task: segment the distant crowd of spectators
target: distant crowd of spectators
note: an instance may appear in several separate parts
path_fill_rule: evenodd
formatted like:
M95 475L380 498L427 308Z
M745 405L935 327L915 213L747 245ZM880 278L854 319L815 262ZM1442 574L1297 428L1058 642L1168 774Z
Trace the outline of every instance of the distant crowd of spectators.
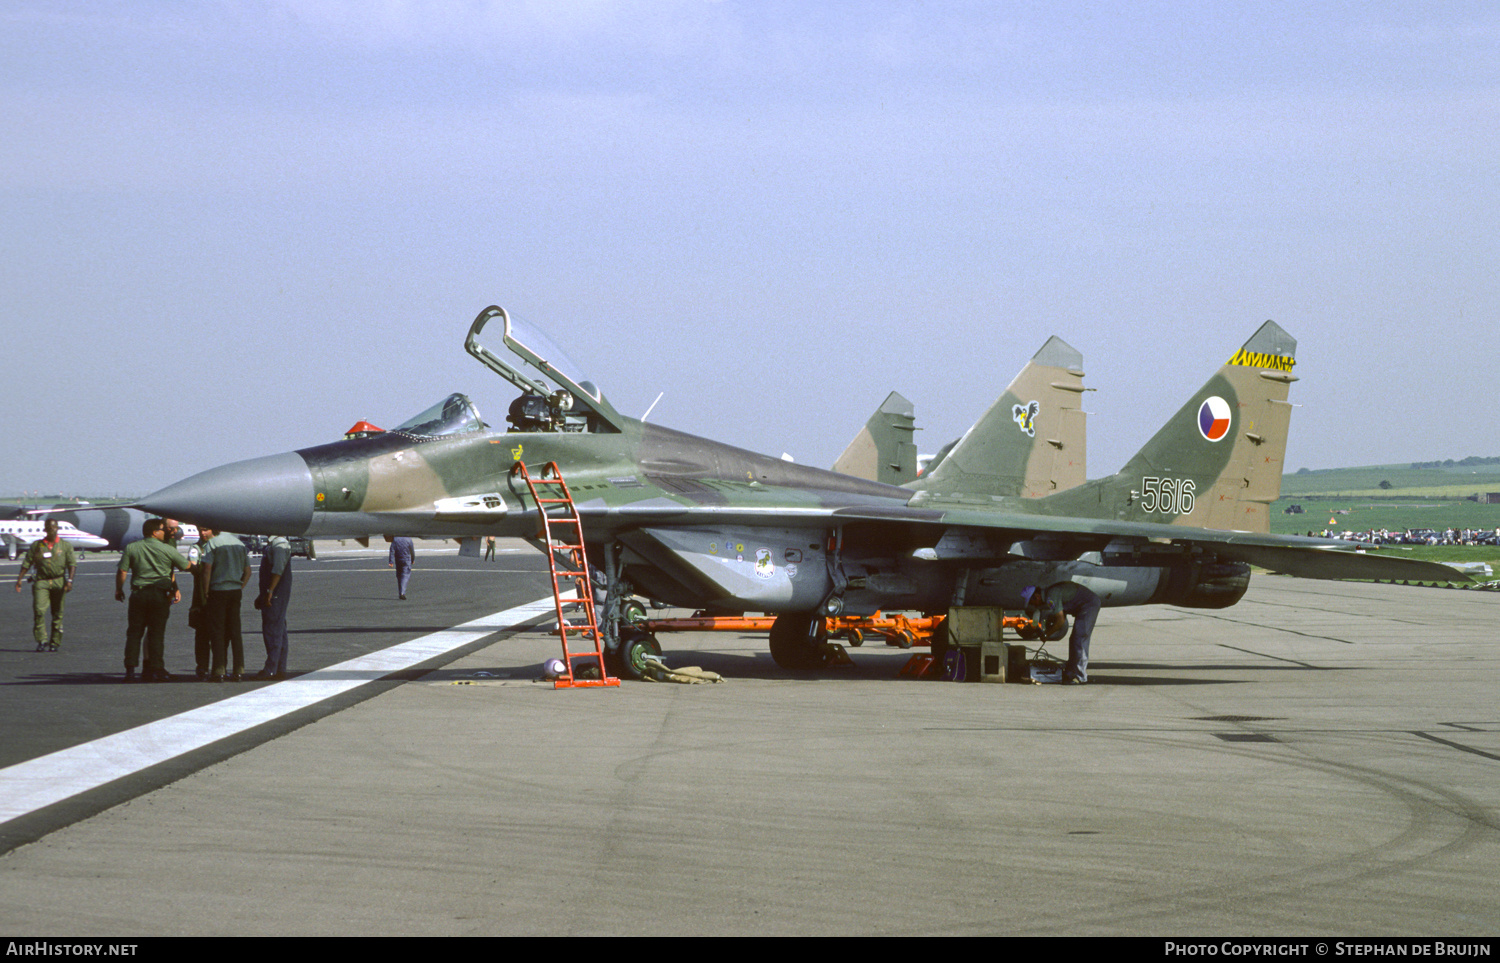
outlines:
M1373 529L1361 532L1344 532L1326 529L1320 532L1307 531L1309 537L1335 538L1378 545L1500 545L1500 529L1456 529L1450 528L1442 531L1427 529L1408 529L1404 531L1393 531L1386 529Z

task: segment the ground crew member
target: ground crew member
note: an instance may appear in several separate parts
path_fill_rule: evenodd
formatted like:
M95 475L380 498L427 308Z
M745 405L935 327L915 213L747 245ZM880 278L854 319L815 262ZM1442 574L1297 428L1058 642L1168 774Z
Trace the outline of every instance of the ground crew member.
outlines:
M388 555L388 566L395 569L398 587L398 598L404 600L414 564L414 546L410 538L402 536L395 537L385 536L387 542L392 543Z
M189 623L194 632L195 676L200 682L206 680L210 671L212 634L210 630L206 607L208 581L202 565L206 559L204 548L216 533L213 528L199 525L199 540L190 557L196 556L192 569L193 581L193 593L189 614Z
M201 584L206 596L203 601L211 639L212 663L209 678L211 682L224 682L228 666L228 657L232 652L233 666L230 678L237 682L243 679L244 657L241 617L242 592L250 577L247 550L243 542L231 534L220 531L203 547Z
M126 546L117 570L115 600L125 602L124 586L129 573L131 585L127 634L124 659L126 681L133 681L144 635L146 648L141 681L171 681L164 665L164 635L172 604L181 597L175 582L175 571L189 571L191 564L163 540L164 530L162 519L149 519L142 526L143 538Z
M1074 621L1069 643L1069 657L1063 673L1063 684L1087 684L1088 653L1092 633L1101 605L1099 596L1080 584L1062 581L1043 592L1035 586L1028 586L1021 592L1027 611L1045 630L1048 625L1064 614L1073 616Z
M49 518L44 525L45 538L32 543L25 554L15 585L15 590L19 593L28 569L34 568L36 572L33 584L34 635L37 652L58 650L62 641L64 605L66 594L71 591L77 564L75 551L71 544L59 537L59 523ZM50 608L51 614L50 639L47 633L47 617Z
M261 611L263 640L267 655L265 666L256 678L262 679L285 679L287 672L288 646L287 613L292 584L291 550L289 540L281 536L273 536L270 540L263 554L259 575L260 594L255 604Z

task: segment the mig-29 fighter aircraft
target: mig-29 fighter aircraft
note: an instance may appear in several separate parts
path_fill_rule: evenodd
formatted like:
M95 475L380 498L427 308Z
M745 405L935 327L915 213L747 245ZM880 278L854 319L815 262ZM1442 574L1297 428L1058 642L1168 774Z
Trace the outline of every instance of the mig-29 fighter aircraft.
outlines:
M1266 322L1117 474L1040 497L1019 497L1026 483L1004 459L1048 441L1026 392L1002 399L930 472L902 487L791 463L622 416L542 332L492 306L480 313L466 337L466 351L519 389L503 431L485 424L467 397L457 393L391 431L221 466L171 485L139 503L146 510L238 532L319 537L537 535L537 510L514 466L557 464L574 497L588 552L609 583L601 634L618 665L631 663L610 615L632 591L686 608L774 613L770 652L784 668L821 666L824 616L892 611L944 612L958 604L1022 608L1022 588L1072 581L1087 585L1109 606L1161 603L1214 609L1234 605L1247 590L1251 564L1302 577L1455 581L1463 577L1439 564L1350 553L1346 542L1268 534L1268 505L1279 495L1296 342L1274 322ZM479 340L496 321L505 351L497 355ZM1071 355L1046 356L1043 367L1068 371Z

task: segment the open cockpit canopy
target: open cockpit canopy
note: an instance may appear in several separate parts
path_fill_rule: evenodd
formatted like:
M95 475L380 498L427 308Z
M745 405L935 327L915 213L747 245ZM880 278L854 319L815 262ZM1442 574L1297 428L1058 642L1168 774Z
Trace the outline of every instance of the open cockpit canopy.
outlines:
M480 313L471 327L465 342L465 349L479 361L523 391L512 404L508 417L514 431L578 431L613 432L622 430L622 419L594 383L584 378L581 369L539 328L509 315L502 307L490 306ZM480 343L479 336L487 324L496 317L503 321L503 344L507 352L498 356Z

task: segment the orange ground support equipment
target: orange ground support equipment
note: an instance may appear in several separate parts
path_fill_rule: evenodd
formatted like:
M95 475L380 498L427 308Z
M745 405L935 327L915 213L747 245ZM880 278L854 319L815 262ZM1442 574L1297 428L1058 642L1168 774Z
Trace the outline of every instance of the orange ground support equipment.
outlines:
M890 644L906 648L929 645L932 633L943 621L944 616L908 617L899 613L888 616L878 612L871 616L842 616L825 619L829 639L842 637L857 647L870 635L881 635ZM772 616L733 615L725 616L696 615L689 618L644 620L639 626L651 632L702 631L769 632L775 620Z
M933 632L942 624L945 616L923 616L909 617L900 613L888 615L878 611L869 617L843 616L827 620L830 637L843 636L853 645L859 646L867 635L878 635L883 637L887 644L905 648L930 645Z
M619 686L619 680L606 674L601 634L598 627L580 521L569 490L555 462L548 463L538 476L533 476L522 462L517 461L511 474L519 474L528 486L540 517L538 537L543 540L550 567L566 676L554 681L554 688ZM593 659L600 678L579 679L575 672L574 659ZM563 592L570 589L576 591L577 598L564 599ZM585 624L569 624L568 613Z

